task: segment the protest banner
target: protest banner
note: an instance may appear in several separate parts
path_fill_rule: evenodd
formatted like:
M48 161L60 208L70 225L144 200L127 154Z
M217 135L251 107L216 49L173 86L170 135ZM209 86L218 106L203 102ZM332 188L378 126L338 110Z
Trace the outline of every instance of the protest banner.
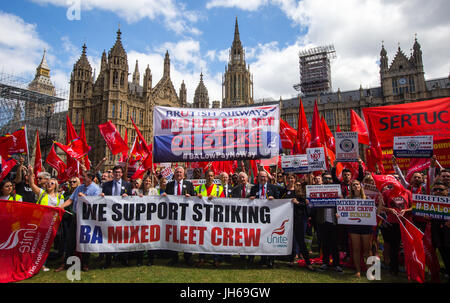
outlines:
M174 175L174 172L171 167L166 167L162 170L161 171L161 175L166 178L167 181L173 180L172 179Z
M438 99L394 105L375 107L368 107L362 109L366 121L370 118L376 130L383 152L383 166L387 172L393 172L392 165L390 159L393 152L393 138L396 136L420 136L433 135L433 147L434 153L442 166L446 167L450 167L450 136L450 129L449 125L450 117L450 97ZM407 170L409 167L409 159L398 159L397 163L402 170Z
M206 198L175 196L167 196L121 197L108 196L104 197L80 197L77 206L77 250L81 252L113 252L138 251L160 249L195 253L261 255L290 255L292 251L293 221L293 205L289 199L277 200L214 198L210 200Z
M299 154L297 155L287 155L281 156L281 167L285 173L300 173L302 174L310 172L309 171L308 159L306 154Z
M372 199L376 201L376 206L378 203L378 202L382 200L382 197L380 192L376 186L376 185L369 184L365 183L367 184L361 184L363 185L364 193L365 193L367 198L370 199Z
M440 196L436 196L417 194L413 194L412 211L414 216L428 216L433 219L444 220L450 220L450 197Z
M40 271L46 260L50 250L64 211L59 208L52 207L23 202L10 201L0 200L0 283L12 282L26 279L31 277Z
M325 170L327 169L325 155L324 148L322 147L317 147L315 148L307 148L306 153L307 151L307 157L309 169L309 171L314 171Z
M359 157L358 132L335 132L336 150L336 161L341 162L358 162Z
M154 139L154 162L181 162L204 161L215 161L270 158L277 156L280 148L279 124L279 106L274 104L269 106L261 106L237 108L207 109L179 108L155 106L153 119Z
M188 179L193 185L194 187L204 184L206 184L206 179ZM219 179L214 179L213 182L213 184L221 185L221 180Z
M341 198L341 189L340 185L336 184L332 184L328 185L306 185L306 197L309 201L310 204L314 207L335 207L337 199Z
M393 143L393 153L396 158L431 158L433 155L433 136L395 136Z
M375 205L375 201L370 199L337 199L336 202L336 207L338 215L338 224L351 225L361 225L376 226L376 213L377 209Z

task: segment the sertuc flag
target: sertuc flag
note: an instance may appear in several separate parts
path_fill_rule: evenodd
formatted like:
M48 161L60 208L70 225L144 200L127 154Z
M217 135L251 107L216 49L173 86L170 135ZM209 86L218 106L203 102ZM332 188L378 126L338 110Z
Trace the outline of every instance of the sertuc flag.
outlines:
M438 161L445 167L450 166L450 159L447 159L447 155L450 154L450 97L438 99L387 106L362 108L366 120L370 118L376 131L381 147L386 154L392 154L393 140L394 136L420 136L433 135L434 153L437 157ZM403 162L398 161L399 165L401 169L408 169L409 161ZM386 169L390 170L392 166L389 160L383 163Z
M81 197L77 202L77 252L121 252L159 249L197 253L220 254L273 255L290 255L292 251L293 223L293 205L289 199L273 200L218 198L211 200L194 197L167 196L121 197L109 196L105 197Z
M19 281L29 278L39 272L47 257L60 223L62 215L64 211L58 208L28 203L0 200L0 283Z
M261 106L237 108L207 109L176 108L155 106L154 111L153 123L154 137L153 155L155 163L166 162L217 161L247 159L271 158L279 153L280 145L279 129L280 123L279 105L270 105L268 106Z

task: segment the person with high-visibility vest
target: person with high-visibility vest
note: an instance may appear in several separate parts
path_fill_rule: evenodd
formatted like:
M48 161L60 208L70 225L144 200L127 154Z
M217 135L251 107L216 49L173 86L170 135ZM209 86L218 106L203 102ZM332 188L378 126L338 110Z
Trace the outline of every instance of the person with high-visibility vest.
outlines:
M225 197L222 185L214 184L215 174L213 170L207 170L205 173L206 184L202 184L196 187L195 190L199 198L208 197L208 199L212 199L214 197ZM199 260L196 266L200 267L204 264L206 255L204 254L199 254ZM220 264L221 256L217 255L213 255L214 266L217 268Z
M59 185L57 179L51 178L44 186L44 188L40 188L35 184L34 179L33 168L29 165L30 177L30 186L35 194L38 196L37 204L41 205L50 206L56 207L63 203L64 203L64 197L62 193L59 193Z
M19 201L21 202L22 200L22 196L14 193L13 186L12 182L10 180L6 179L5 179L0 182L0 200Z

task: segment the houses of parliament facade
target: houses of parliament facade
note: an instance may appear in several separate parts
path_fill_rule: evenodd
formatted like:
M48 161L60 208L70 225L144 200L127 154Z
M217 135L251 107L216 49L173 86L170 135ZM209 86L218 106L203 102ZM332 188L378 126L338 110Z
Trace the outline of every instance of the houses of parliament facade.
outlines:
M234 37L229 54L229 62L223 75L221 103L217 101L209 102L208 91L203 81L203 73L195 92L193 103L188 103L186 87L183 81L178 91L173 85L170 75L170 57L167 51L164 60L164 70L162 78L154 86L150 66L147 66L141 82L141 78L137 60L132 75L132 82L128 81L129 70L127 56L121 41L121 31L118 29L115 43L107 54L103 52L99 75L94 79L92 68L86 56L86 48L84 44L81 56L75 64L71 76L68 114L75 128L79 131L83 118L88 142L92 149L88 156L94 165L106 157L106 167L113 166L117 159L110 152L98 129L98 125L111 120L123 137L127 129L128 146L132 146L136 134L130 116L142 133L148 143L152 142L153 106L208 108L247 106L254 104L253 91L253 76L245 60L245 52L240 39L238 23L236 18ZM383 45L380 54L380 87L341 92L301 96L309 122L311 123L314 101L318 101L320 112L334 133L337 124L344 131L350 130L350 108L361 114L362 107L390 105L450 96L450 84L449 77L427 81L425 79L421 47L416 38L413 47L413 51L409 59L399 47L391 65ZM280 104L282 118L296 129L297 123L299 96L291 99L268 102Z

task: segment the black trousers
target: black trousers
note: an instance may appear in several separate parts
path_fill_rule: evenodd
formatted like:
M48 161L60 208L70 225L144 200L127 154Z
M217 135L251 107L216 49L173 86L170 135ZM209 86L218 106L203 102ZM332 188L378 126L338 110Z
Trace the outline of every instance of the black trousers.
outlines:
M311 265L309 254L309 252L305 243L305 238L304 240L305 235L304 222L307 218L303 215L301 216L294 216L294 234L295 236L293 238L297 243L301 253L307 265ZM294 261L296 253L293 244L292 249L292 253L290 259L291 262Z
M77 221L76 214L74 214L71 223L70 221L67 237L67 249L66 253L64 257L64 263L66 264L68 257L75 255L76 247L76 241ZM90 257L90 253L81 253L81 265L83 266L87 266L89 262Z
M393 224L386 226L384 233L384 241L389 243L390 245L390 271L396 274L398 273L399 269L399 255L401 240L401 233L399 225L394 223Z
M319 234L321 239L323 255L322 260L323 264L330 265L330 260L329 256L332 255L333 261L333 266L339 266L340 262L338 248L337 243L338 245L338 230L337 225L333 225L332 223L326 222L319 225Z

